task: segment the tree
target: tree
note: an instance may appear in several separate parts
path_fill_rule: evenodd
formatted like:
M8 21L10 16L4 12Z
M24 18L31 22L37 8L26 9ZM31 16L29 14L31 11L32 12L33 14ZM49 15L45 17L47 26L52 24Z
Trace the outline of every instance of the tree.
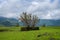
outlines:
M16 23L16 27L19 27L19 23Z
M42 27L46 27L45 23L44 25L43 23Z
M35 15L28 14L25 12L23 12L22 15L21 14L19 20L21 20L21 22L25 25L23 26L30 27L35 27L37 23L39 20L37 16Z

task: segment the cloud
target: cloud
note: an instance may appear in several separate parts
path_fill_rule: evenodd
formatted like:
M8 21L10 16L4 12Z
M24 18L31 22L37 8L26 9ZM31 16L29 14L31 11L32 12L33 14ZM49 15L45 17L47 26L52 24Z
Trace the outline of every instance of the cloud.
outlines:
M0 3L0 16L9 17L7 18L14 17L17 15L18 16L19 11L20 13L20 6L19 1L21 0L12 0L14 1L10 0L6 0Z
M32 12L36 10L41 9L41 10L44 9L42 10L46 9L44 10L49 9L49 10L57 8L58 4L58 2L60 1L56 0L52 3L50 1L52 0L46 0L41 2L39 1L36 2L36 1L31 2L31 5L29 6L27 10L30 12L31 11Z
M32 12L36 10L39 6L39 3L37 2L32 2L32 4L28 7L27 12L31 12L32 10Z
M59 16L59 15L60 11L59 13L60 9L59 11L60 8L58 8L60 4L59 5L59 0L52 0L54 1L50 0L45 0L41 1L32 1L30 6L28 7L27 11L38 15L41 19L60 19ZM57 11L57 12L56 13L56 11ZM37 13L36 14L36 12L37 12Z
M60 19L60 1L58 0L0 0L0 16L9 17L7 18L14 17L20 16L18 15L21 14L21 13L27 11L25 12L32 13L34 15L39 15L37 16L41 19Z
M8 13L4 15L2 15L3 17L12 18L16 18L18 16L16 14L12 13Z

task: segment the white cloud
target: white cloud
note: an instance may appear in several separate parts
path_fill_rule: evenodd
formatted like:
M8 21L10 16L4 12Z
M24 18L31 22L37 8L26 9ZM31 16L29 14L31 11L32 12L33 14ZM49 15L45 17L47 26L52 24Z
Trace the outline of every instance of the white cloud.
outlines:
M60 19L60 9L56 10L48 11L47 14L42 16L42 19Z
M3 1L0 5L0 9L1 8L6 4L7 4L7 1Z
M16 13L8 13L1 16L4 16L2 17L12 18L16 18L17 17Z
M59 4L59 0L54 0L53 2L52 0L31 0L31 1L29 0L27 1L27 0L6 0L4 1L0 4L0 13L1 15L0 16L4 16L4 17L7 17L10 18L10 17L17 17L22 12L24 11L26 11L35 15L38 15L39 18L41 18L41 19L60 19L60 6L59 6L60 4ZM29 1L30 1L30 2ZM59 8L58 8L59 7Z
M32 2L32 4L28 7L27 12L35 11L39 6L39 3L37 2Z
M19 1L21 0L6 0L2 2L0 6L0 13L1 15L0 16L9 17L7 18L14 17L15 18L18 14L20 7Z
M46 14L48 15L43 15L41 19L51 19L51 17L52 19L51 14Z
M52 19L60 19L60 9L56 10L53 10L51 14Z
M36 12L38 12L38 17L39 15L41 19L60 19L59 15L60 16L59 14L60 12L59 13L60 10L56 9L58 8L58 4L59 0L54 0L53 4L52 2L51 4L51 0L43 0L42 2L40 1L33 1L29 7L28 7L27 11L32 13L37 14ZM56 13L56 11L57 11L57 12Z
M31 11L32 12L39 8L39 9L43 9L48 8L51 10L51 9L55 9L57 6L59 1L57 0L56 0L52 3L51 4L50 0L46 0L42 2L37 2L33 1L30 6L29 6L27 10L29 11L27 12Z

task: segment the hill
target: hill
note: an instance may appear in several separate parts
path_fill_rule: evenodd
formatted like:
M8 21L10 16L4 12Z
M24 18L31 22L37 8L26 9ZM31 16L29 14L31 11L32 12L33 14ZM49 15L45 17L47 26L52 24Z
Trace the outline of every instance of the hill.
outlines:
M6 26L10 26L17 25L15 24L19 21L17 19L11 18L0 17L0 25Z
M20 25L22 26L24 24L21 22L19 22L20 21L14 18L10 18L0 17L0 25L9 26L13 26L17 24L18 22L19 24ZM56 20L48 19L40 19L37 25L38 26L44 25L45 24L47 26L60 26L60 20Z

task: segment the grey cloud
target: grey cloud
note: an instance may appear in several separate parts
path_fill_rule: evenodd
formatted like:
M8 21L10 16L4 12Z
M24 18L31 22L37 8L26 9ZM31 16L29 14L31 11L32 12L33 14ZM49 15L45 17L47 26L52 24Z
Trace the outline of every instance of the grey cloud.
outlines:
M38 15L40 17L38 18L45 19L60 19L60 14L59 9L60 11L60 5L59 0L52 0L54 1L48 0L5 0L5 2L4 0L0 6L0 13L1 15L0 16L4 15L3 16L8 14L9 15L13 15L9 17L17 16L16 17L20 14L25 11L29 12L35 15ZM55 10L57 10L57 14L56 15ZM54 15L53 16L53 14L54 14ZM8 17L8 16L7 15L7 17Z

